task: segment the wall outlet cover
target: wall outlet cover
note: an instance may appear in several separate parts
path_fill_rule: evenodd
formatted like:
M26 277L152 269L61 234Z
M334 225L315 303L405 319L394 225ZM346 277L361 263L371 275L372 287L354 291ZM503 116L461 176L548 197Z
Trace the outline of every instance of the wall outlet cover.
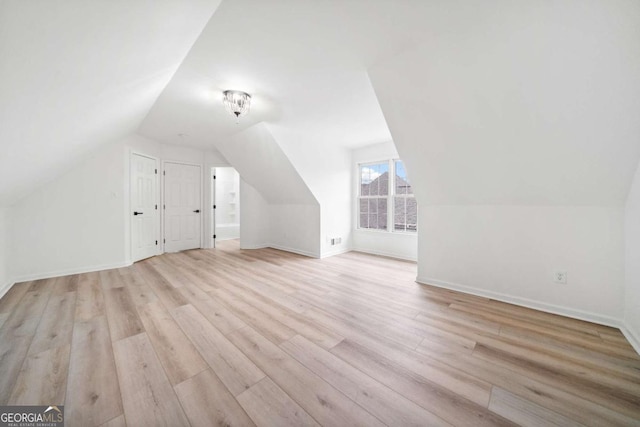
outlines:
M554 283L565 284L567 283L567 272L562 270L556 270L554 273L553 279Z

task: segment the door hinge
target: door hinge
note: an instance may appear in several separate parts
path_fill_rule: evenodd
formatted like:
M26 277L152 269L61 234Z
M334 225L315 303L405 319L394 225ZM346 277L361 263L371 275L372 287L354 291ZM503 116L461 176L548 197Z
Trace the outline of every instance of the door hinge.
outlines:
M158 245L158 240L157 241L156 239L155 244Z
M167 210L166 209L166 205L163 204L163 209Z
M156 203L155 208L156 211L158 209L158 205Z
M157 174L158 172L157 168L153 171L156 171L153 173Z
M216 205L213 205L213 209L216 209Z
M216 239L216 235L213 235L213 238Z
M163 243L166 243L166 239L163 239Z
M167 176L166 175L166 171L167 170L163 171L163 175Z
M213 177L214 181L216 179L216 175L214 175Z

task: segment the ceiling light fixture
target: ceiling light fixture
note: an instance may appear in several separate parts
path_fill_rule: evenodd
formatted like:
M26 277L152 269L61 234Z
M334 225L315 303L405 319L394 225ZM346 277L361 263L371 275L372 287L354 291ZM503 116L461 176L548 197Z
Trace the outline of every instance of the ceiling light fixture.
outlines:
M240 91L228 90L223 92L223 103L225 107L230 114L235 115L236 119L236 123L238 123L240 117L246 115L250 111L251 96L247 93Z

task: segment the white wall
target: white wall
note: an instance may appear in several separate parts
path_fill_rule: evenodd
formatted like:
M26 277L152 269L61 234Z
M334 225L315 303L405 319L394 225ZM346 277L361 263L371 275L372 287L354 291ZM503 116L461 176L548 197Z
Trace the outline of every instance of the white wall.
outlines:
M55 276L122 266L130 263L129 163L131 149L167 160L175 160L202 164L205 171L213 163L224 164L224 159L218 155L184 147L168 146L133 134L122 140L103 146L63 175L54 179L9 208L11 228L11 275L16 281ZM209 232L208 219L204 219L203 241L207 243L208 239L204 238ZM210 202L206 188L203 206L208 206ZM205 215L210 215L210 210L204 209ZM210 184L204 179L205 188Z
M618 324L623 307L624 253L623 208L577 207L464 206L419 206L419 251L418 278L420 282L443 286L606 324ZM554 270L567 271L568 284L553 283Z
M240 202L243 207L240 213L240 245L241 249L254 249L268 247L270 238L269 233L270 219L269 204L256 189L241 178L240 181Z
M125 265L125 181L124 150L122 141L104 146L72 169L41 187L29 196L20 200L10 208L11 224L11 261L13 278L18 281L39 277L50 277L84 271L116 267Z
M9 271L10 262L9 257L10 251L9 232L10 228L7 208L0 208L0 297L8 290L13 281Z
M637 351L640 352L640 164L635 174L632 187L627 200L625 212L625 236L626 246L625 250L626 260L625 291L625 303L624 318L627 336L634 345Z
M241 246L245 248L270 246L314 257L321 257L321 208L315 196L301 176L289 157L264 123L259 123L234 135L227 141L217 145L227 160L240 174L243 184L241 188L241 222L240 226ZM247 186L250 194L242 194Z
M131 135L123 141L126 150L125 157L125 179L128 183L130 154L131 151L145 154L159 159L161 169L162 161L174 161L200 165L202 172L202 214L202 239L203 247L212 247L211 215L213 215L211 195L212 180L210 180L210 173L211 167L220 166L228 166L226 159L218 152L214 150L202 150L184 146L165 144L137 135ZM129 205L129 188L125 188L125 210L128 219ZM128 243L130 232L130 221L126 221L125 228L126 239ZM160 199L162 191L161 182L159 181L158 189ZM130 250L127 245L126 256L130 260Z
M358 251L415 261L417 261L418 241L417 233L400 233L358 229L357 206L357 199L359 180L359 173L358 164L399 158L395 145L390 141L382 143L374 144L352 150L351 155L352 162L351 166L352 170L352 209L353 213L352 218L353 229L352 236L352 248ZM410 180L411 175L409 170Z
M269 246L279 249L297 253L312 257L320 257L318 249L320 245L320 212L317 206L309 205L269 205Z
M622 319L624 278L624 205L640 156L639 134L640 94L638 44L640 28L637 23L640 3L613 0L583 5L577 2L491 2L496 8L473 2L461 3L448 20L430 27L438 36L427 39L396 56L380 60L368 72L398 151L410 172L419 208L419 280L605 323L619 324ZM554 269L567 269L569 284L562 286L551 283Z
M350 150L325 141L308 132L300 133L277 125L269 124L268 128L300 176L320 205L320 230L319 239L321 258L345 252L351 249L351 218L353 201L352 197L351 178L352 174ZM332 246L329 241L333 237L342 237L342 243Z

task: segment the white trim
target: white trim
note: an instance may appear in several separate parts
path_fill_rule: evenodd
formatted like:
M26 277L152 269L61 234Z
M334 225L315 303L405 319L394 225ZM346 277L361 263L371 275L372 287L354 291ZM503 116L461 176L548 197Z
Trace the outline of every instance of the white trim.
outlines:
M346 253L352 251L352 248L346 247L345 248L322 252L320 257L321 259Z
M216 235L216 216L217 202L216 198L217 194L216 192L217 182L217 171L218 167L210 167L209 174L209 183L211 184L210 193L211 202L209 206L210 206L211 217L209 222L210 227L210 231L209 236L211 249L216 247L216 238L213 237Z
M133 265L131 262L119 262L121 263L105 264L78 268L74 268L43 273L21 276L15 279L15 283L33 280L52 278L76 274L80 274L126 267Z
M268 247L275 249L293 253L313 258L320 258L320 254L312 252L303 250L296 249L278 245L269 244Z
M263 249L271 246L265 243L264 244L260 244L244 245L241 244L240 249L243 250L248 250Z
M620 327L622 333L632 346L636 352L640 355L640 339L638 335L629 327L628 323L624 322Z
M427 285L458 291L469 294L492 299L554 314L560 315L612 327L619 328L623 327L621 319L611 317L589 312L542 302L529 299L496 292L489 291L473 287L451 283L434 279L423 277L417 277L416 282Z
M398 156L381 160L364 162L356 162L355 185L355 194L354 213L352 218L354 231L365 231L383 233L406 234L417 235L417 223L415 231L395 230L394 213L394 209L395 197L403 197L406 199L411 198L415 199L415 194L396 194L396 162L403 162ZM360 199L379 199L387 199L387 229L376 229L360 227ZM364 196L361 194L362 182L361 168L364 167L384 164L387 163L389 176L388 183L388 193L385 195L374 195Z
M388 252L371 250L366 249L354 248L353 251L363 253L397 259L405 261L417 262L416 258L402 256L397 254Z
M11 281L9 282L8 282L3 286L0 289L0 298L4 297L4 296L12 287L16 282Z

